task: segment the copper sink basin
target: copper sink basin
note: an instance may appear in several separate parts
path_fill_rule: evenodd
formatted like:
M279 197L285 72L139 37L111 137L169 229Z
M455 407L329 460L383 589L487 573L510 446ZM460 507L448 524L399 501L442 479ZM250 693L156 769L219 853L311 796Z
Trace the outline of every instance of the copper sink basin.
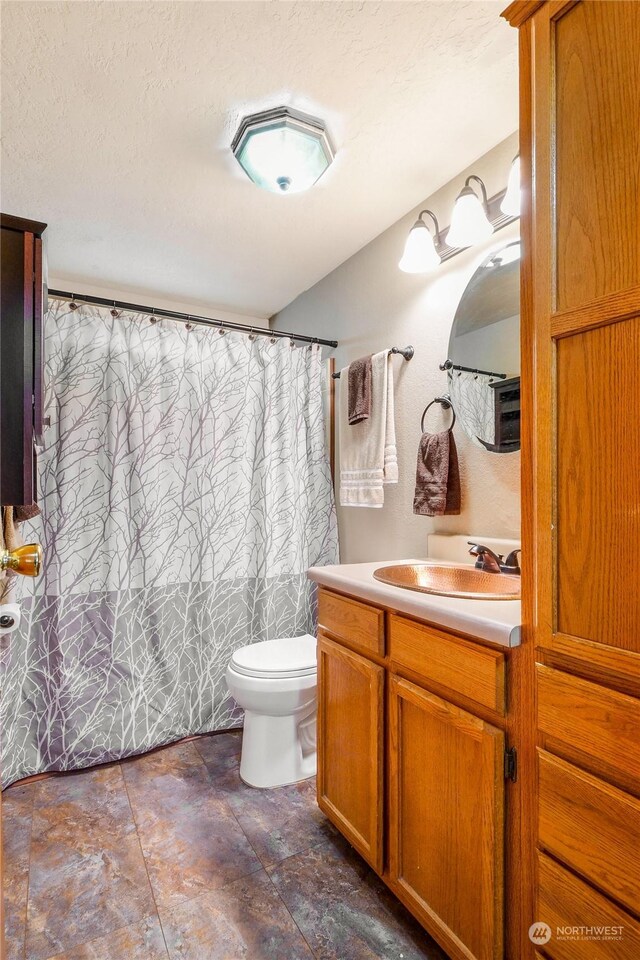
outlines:
M373 574L375 579L388 584L420 592L445 596L469 599L500 600L512 600L520 598L520 576L493 573L470 567L441 566L434 564L408 564L387 566L376 569Z

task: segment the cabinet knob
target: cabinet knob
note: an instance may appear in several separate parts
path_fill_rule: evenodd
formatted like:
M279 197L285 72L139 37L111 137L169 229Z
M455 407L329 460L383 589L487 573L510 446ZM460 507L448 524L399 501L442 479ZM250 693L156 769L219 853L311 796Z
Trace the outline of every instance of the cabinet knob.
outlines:
M39 575L41 568L43 556L42 547L36 543L21 546L10 552L6 551L0 555L0 570L10 570L22 575L35 577Z

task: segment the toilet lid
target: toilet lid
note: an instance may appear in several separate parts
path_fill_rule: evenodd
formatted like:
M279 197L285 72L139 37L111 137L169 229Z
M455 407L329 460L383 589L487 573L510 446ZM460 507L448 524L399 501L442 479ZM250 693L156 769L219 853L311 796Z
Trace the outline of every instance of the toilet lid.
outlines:
M243 647L233 654L231 664L234 670L247 676L264 677L295 677L311 675L317 671L316 654L316 639L308 634L298 637L277 639L260 642Z

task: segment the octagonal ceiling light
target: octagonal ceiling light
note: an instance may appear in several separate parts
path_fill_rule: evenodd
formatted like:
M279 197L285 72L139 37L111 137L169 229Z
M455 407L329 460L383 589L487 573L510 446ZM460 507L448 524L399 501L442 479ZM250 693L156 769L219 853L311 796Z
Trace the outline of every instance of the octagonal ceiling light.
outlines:
M244 117L231 144L234 155L250 179L260 187L276 193L294 193L307 190L322 176L333 160L334 154L324 123L320 120L283 106Z

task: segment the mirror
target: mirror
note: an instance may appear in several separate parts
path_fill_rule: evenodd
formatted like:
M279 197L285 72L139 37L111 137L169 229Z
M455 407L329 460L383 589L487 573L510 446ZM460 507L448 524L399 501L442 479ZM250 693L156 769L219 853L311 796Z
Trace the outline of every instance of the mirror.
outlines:
M486 258L473 275L462 296L455 315L450 336L448 361L441 367L448 371L449 391L458 419L473 443L493 453L505 453L520 450L520 241L515 241L506 245Z

